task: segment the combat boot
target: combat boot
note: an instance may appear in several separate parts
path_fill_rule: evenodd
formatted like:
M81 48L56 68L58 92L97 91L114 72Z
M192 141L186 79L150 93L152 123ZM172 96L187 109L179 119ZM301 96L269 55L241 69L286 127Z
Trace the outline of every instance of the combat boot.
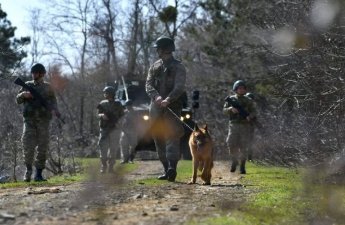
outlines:
M242 174L246 174L246 171L245 166L246 160L241 160L240 169L240 173Z
M127 160L123 160L119 163L122 164L126 164L130 162Z
M106 160L102 159L101 160L101 166L100 173L103 173L101 174L106 173L107 169L107 160L105 159Z
M166 174L167 176L167 180L171 182L175 182L176 176L177 176L177 172L176 170L178 161L174 160L169 160L169 167Z
M37 169L36 167L36 171L35 175L34 180L38 182L47 181L42 175L43 169Z
M26 171L24 177L24 181L26 182L30 182L31 180L32 170L32 166L31 165L27 165L26 167Z
M134 153L131 153L129 157L129 163L134 163L134 159L135 157Z
M230 172L235 172L236 170L236 166L237 168L238 163L237 159L233 159L232 162Z
M168 178L167 173L169 165L168 162L162 162L164 169L164 173L162 175L158 176L158 180L167 180Z
M108 168L108 173L114 173L114 169L113 168L115 164L116 160L115 162L115 159L109 159Z
M108 171L108 173L114 173L114 168L113 170L114 164L109 164Z
M252 154L250 152L248 155L248 160L251 161L252 161Z

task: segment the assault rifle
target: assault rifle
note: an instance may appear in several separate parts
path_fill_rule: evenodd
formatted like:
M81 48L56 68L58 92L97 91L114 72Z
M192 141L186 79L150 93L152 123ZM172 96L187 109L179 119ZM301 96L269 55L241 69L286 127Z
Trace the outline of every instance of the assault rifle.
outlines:
M249 113L240 105L238 101L230 97L228 97L224 100L228 102L228 104L237 109L241 117L245 118L246 119L249 115ZM256 117L254 118L252 118L251 121L256 127L260 129L263 128L262 124L258 121Z
M14 80L14 83L20 86L29 91L34 98L38 100L41 105L46 108L50 112L54 110L55 112L56 117L64 124L65 124L64 120L61 118L61 114L56 107L56 106L53 105L48 103L47 100L42 97L40 93L35 90L35 89L28 85L22 80L18 77Z
M228 103L228 104L237 109L239 113L243 118L247 118L249 115L249 113L240 105L238 101L230 97L228 97L225 99Z
M100 109L108 118L108 120L105 120L101 118L101 127L106 128L104 127L110 128L114 128L123 115L124 114L118 115L116 115L115 112L111 111L107 111L100 105L99 104L98 109ZM116 104L120 107L122 107L122 105L119 101L115 101Z

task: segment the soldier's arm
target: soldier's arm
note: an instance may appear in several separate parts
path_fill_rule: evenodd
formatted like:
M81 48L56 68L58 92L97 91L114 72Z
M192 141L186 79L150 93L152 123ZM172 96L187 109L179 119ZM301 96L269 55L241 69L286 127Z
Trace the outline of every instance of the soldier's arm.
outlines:
M185 89L186 75L186 71L185 67L181 64L179 62L176 67L176 73L175 77L174 86L173 90L171 91L166 99L168 102L172 102L176 100L184 93Z
M24 103L26 99L32 98L32 97L31 93L26 90L23 88L21 88L18 93L16 97L16 103L19 104L20 104Z
M253 119L257 117L257 113L256 106L255 102L252 100L250 100L248 106L248 111L250 120L251 119Z
M232 106L228 106L230 105L226 102L224 105L223 109L223 113L226 115L228 115L232 114Z
M123 105L122 107L122 104L119 102L117 102L118 110L118 117L121 118L123 117L125 113L125 109Z
M24 98L23 93L24 91L22 87L16 97L16 103L18 104L22 104L24 102Z
M155 81L154 70L154 66L151 66L148 72L148 75L146 80L146 84L145 86L146 92L151 99L155 100L159 95L158 91L155 88Z
M102 106L100 102L97 106L97 116L96 114L97 118L103 119L101 118L103 118L105 114L104 113L103 107Z
M232 115L239 112L238 111L238 110L230 105L228 101L227 102L227 98L229 98L228 96L225 100L225 103L223 107L223 113L226 115Z
M47 83L47 90L48 98L48 102L51 107L55 112L57 115L59 112L57 104L57 98L55 92L50 84Z

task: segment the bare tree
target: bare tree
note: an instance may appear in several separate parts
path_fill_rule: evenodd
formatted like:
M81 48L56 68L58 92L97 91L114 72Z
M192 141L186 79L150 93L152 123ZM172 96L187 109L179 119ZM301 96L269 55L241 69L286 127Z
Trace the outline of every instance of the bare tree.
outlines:
M158 2L154 0L149 0L150 3L154 10L157 14L160 21L164 24L165 30L169 37L170 37L174 40L177 35L177 33L181 26L182 26L192 17L193 17L198 7L198 1L187 1L175 0L174 2L174 6L169 5L167 6L163 6ZM181 15L182 18L178 19L178 15ZM184 12L183 9L187 9Z
M137 43L139 32L139 23L140 17L139 19L140 13L140 4L139 6L140 1L138 0L136 0L134 3L133 17L133 25L130 33L129 48L128 60L127 67L128 68L127 71L128 74L134 74L135 72L136 63L137 59Z
M31 64L32 66L35 62L39 62L39 60L42 55L41 49L39 45L42 44L41 38L41 34L43 34L43 27L42 29L40 18L41 20L41 10L39 9L32 9L31 11L30 22L30 26L32 31L31 38Z
M59 33L65 37L71 39L66 43L69 43L73 48L78 50L78 59L77 61L79 65L80 86L79 89L79 115L78 119L79 123L79 134L82 138L84 132L85 110L85 79L87 75L86 68L87 61L88 55L88 43L90 27L91 23L90 18L92 14L93 4L93 0L78 0L73 2L69 1L57 2L52 2L55 11L50 14L51 22L49 25L52 32L56 34L60 34Z
M105 53L106 77L106 82L110 82L118 79L118 66L116 42L115 34L117 25L116 23L117 13L114 8L113 1L107 0L101 0L101 7L97 10L96 17L93 21L91 35L98 37L105 43L106 49Z

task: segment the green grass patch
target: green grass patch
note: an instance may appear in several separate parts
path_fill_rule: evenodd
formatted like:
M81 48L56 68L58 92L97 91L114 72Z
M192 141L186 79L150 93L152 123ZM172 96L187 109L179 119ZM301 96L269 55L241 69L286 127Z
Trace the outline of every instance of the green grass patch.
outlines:
M249 224L244 221L241 221L236 218L232 217L225 216L221 216L219 217L207 218L203 220L194 220L190 221L185 225L247 225Z
M47 181L43 182L36 182L32 180L31 182L17 181L19 182L11 182L0 184L0 188L4 189L9 188L13 188L32 187L49 186L66 185L77 182L83 181L85 180L85 176L81 174L78 174L74 175L57 175L49 178Z
M245 203L238 209L233 212L230 217L226 216L218 218L220 224L299 224L303 223L303 218L300 213L304 211L308 203L302 201L299 194L302 188L302 177L300 172L295 169L291 169L269 166L261 166L250 163L247 164L247 173L241 182L246 186L247 189L252 189L253 191L247 202Z
M190 221L185 224L190 225L198 224L209 225L250 225L257 224L264 225L287 224L307 224L312 215L320 215L320 218L332 218L335 224L341 224L340 221L344 221L345 201L345 190L342 186L336 185L333 187L326 185L306 183L306 176L302 169L291 169L279 167L267 166L263 166L247 163L247 173L242 180L247 189L251 189L252 191L247 201L237 209L230 212L221 212L219 217L206 218L200 221Z
M48 178L46 182L36 182L32 180L31 182L17 181L19 182L11 182L0 184L0 189L13 188L34 187L38 187L42 186L42 187L62 185L68 185L68 184L90 180L90 177L94 177L93 175L99 176L100 162L99 158L78 158L74 160L76 164L81 170L77 173L72 175L65 173L61 175L56 175ZM138 164L120 164L120 161L116 161L115 168L114 166L116 172L117 170L119 175L123 175L128 173L138 168ZM106 177L109 174L105 174Z

